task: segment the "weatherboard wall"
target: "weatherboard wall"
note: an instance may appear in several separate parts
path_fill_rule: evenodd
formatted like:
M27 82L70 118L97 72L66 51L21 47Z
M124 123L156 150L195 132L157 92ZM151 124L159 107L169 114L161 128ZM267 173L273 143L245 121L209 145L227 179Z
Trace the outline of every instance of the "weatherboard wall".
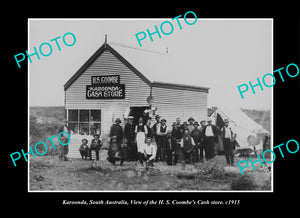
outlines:
M101 137L107 145L107 138L111 126L118 116L122 121L121 126L125 127L123 117L125 111L130 107L140 107L147 106L147 98L150 94L152 85L153 106L158 108L157 113L167 120L167 125L171 127L171 125L179 116L184 122L191 116L198 121L206 119L207 113L207 99L208 89L196 89L192 90L183 86L165 85L157 85L149 81L129 63L114 50L109 47L109 49L102 50L99 56L92 56L96 59L92 59L83 71L79 71L66 83L65 88L65 109L92 109L101 110ZM86 86L91 84L91 80L92 76L108 76L111 75L120 75L120 84L125 84L125 99L86 99ZM88 138L89 144L93 136L79 135L71 135L71 141L69 145L69 152L68 156L72 158L78 158L80 155L78 150L83 138Z
M147 106L146 98L150 95L150 86L126 66L108 50L106 50L65 90L65 109L101 109L101 136L105 138L109 133L110 128L117 116L123 120L123 115L126 109L130 106ZM100 75L120 75L120 83L125 85L125 99L86 99L86 85L91 85L91 76L98 76ZM79 157L79 153L78 149L80 145L81 141L76 138L85 136L74 136L74 140L70 144L70 157ZM124 122L121 122L122 127Z
M170 88L156 87L152 87L152 94L154 98L153 105L158 108L157 113L161 115L161 117L167 119L167 125L171 126L178 116L183 121L187 121L188 117L193 117L196 121L200 122L202 120L206 120L207 116L207 92L194 91L184 90Z

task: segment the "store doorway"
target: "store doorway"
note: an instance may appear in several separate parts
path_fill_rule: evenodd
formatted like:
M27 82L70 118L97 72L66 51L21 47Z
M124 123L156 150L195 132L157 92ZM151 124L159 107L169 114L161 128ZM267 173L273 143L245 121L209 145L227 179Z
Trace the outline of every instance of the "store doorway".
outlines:
M130 111L129 116L133 116L134 117L133 122L134 125L138 124L138 119L141 117L143 117L143 121L145 125L146 124L149 118L148 116L144 114L144 111L147 109L149 109L149 106L146 106L142 107L130 107Z

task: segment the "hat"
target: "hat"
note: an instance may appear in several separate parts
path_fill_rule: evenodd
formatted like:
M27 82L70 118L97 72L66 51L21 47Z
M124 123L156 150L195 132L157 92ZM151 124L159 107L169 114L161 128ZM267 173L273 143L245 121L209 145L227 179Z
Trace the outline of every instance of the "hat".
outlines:
M156 115L155 118L156 119L162 117L160 115Z
M121 123L121 122L120 118L116 118L115 122L117 122Z
M166 119L163 118L161 121L161 122L164 121L166 122Z
M128 119L133 119L135 117L131 116L128 116Z
M212 121L212 119L213 118L209 117L208 116L207 121Z
M187 129L188 132L190 132L190 129L188 128L184 128L183 131L184 133Z
M116 136L112 136L111 138L111 142L115 141L116 143L117 141L117 137Z
M225 122L223 123L228 123L230 121L227 119L222 120Z
M152 142L152 137L148 136L147 139L151 139Z
M195 121L196 120L192 117L191 116L188 120L190 123L190 119L191 120Z
M98 136L99 139L99 134L95 134L92 136L96 137L94 136Z
M82 139L82 143L84 140L87 144L88 142L88 140L86 139Z
M196 120L193 124L199 126L199 124Z
M204 123L207 121L203 120L199 122L201 123L205 122Z

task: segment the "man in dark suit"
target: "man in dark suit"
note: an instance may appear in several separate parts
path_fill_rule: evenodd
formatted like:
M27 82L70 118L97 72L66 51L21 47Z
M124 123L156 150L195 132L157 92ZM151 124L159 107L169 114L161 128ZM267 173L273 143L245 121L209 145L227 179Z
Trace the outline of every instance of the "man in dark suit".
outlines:
M135 142L134 144L135 138L135 127L133 123L134 116L129 116L128 119L128 123L125 125L124 130L124 135L126 139L127 145L127 155L128 161L133 161L137 160L137 148Z
M196 146L194 141L192 137L191 138L189 130L187 127L184 131L184 134L182 140L181 138L180 147L180 151L181 159L182 169L185 169L185 163L188 162L192 163L193 164L194 151L195 146Z
M112 125L110 131L110 138L113 138L111 137L116 136L117 141L119 145L120 145L123 139L123 130L121 126L120 125L121 121L120 118L116 118L115 122L116 123Z
M215 154L214 150L215 144L216 143L218 142L218 135L220 135L220 129L216 126L212 124L212 119L210 118L208 118L207 122L208 124L203 128L202 132L204 139L204 143L205 147L204 148L205 152L205 156L206 160L208 160L214 158Z
M221 130L222 135L221 135L223 142L224 152L227 163L233 166L234 160L234 156L233 151L234 150L233 143L234 139L235 141L236 135L236 134L232 132L232 131L228 124L229 124L229 120L228 119L224 119L224 123L225 125Z
M108 155L107 160L114 165L116 161L120 161L120 165L122 165L123 164L124 156L123 150L119 144L117 142L116 136L113 136L111 139L111 140L108 151Z
M194 128L191 132L191 135L194 140L195 144L196 144L195 149L195 153L194 162L198 162L199 160L199 149L200 151L200 159L202 162L203 156L203 147L201 145L202 134L201 130L197 127L199 127L199 123L196 121L194 123Z
M158 144L158 138L157 131L157 127L160 123L160 119L161 117L160 115L156 115L155 118L156 122L151 128L153 138L154 137L156 144Z
M166 161L167 165L176 165L177 163L178 158L180 153L180 146L176 140L176 138L173 138L172 135L171 131L168 131L166 146Z
M69 145L67 144L62 146L61 147L61 151L59 157L61 160L65 161L69 161L68 157L67 156L67 155L69 151ZM61 125L59 129L59 133L62 132L68 132L66 133L70 134L70 132L69 128L66 123L66 119L63 119L63 125ZM60 140L62 143L66 143L68 140L68 136L65 134L61 134L60 136Z
M100 139L99 140L99 136L98 134L94 134L94 139L92 139L90 146L90 160L92 160L92 150L94 150L96 154L96 159L98 162L99 158L99 150L101 149L102 145L102 143Z

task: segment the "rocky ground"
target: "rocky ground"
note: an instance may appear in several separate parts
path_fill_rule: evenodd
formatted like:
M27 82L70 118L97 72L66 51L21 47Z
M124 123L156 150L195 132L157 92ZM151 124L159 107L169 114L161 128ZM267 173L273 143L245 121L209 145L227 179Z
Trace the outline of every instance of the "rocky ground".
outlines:
M225 157L222 155L203 163L198 163L195 165L187 164L185 170L182 169L180 163L175 166L168 166L164 163L156 163L153 168L146 169L135 162L124 162L124 166L113 166L105 160L95 161L76 159L70 159L70 161L60 161L57 156L40 156L30 160L30 183L29 189L32 191L49 191L53 190L58 191L113 191L117 190L126 191L186 191L184 190L194 191L253 190L271 190L271 175L270 168L266 167L260 167L260 163L256 164L256 170L254 171L249 163L244 175L242 175L237 165L231 166L226 164ZM236 162L246 158L237 157Z

